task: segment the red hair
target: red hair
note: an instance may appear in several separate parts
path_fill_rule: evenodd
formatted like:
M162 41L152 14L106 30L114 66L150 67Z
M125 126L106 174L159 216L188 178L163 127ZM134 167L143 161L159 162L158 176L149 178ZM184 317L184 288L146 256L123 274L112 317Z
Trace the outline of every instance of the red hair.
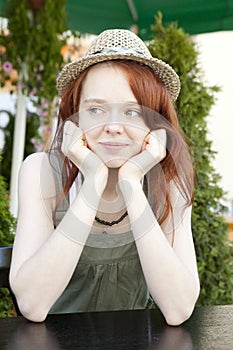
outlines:
M181 130L180 129L176 111L169 94L164 84L149 67L138 63L134 61L122 60L114 60L103 63L122 69L129 83L131 89L139 105L143 107L143 118L148 127L152 130L160 129L162 128L166 130L167 142L167 150L166 157L147 174L146 179L146 190L148 198L157 219L160 224L164 222L172 210L170 185L172 181L185 199L187 206L192 204L193 198L193 169L189 151ZM58 121L57 136L61 131L63 122L78 112L83 81L92 67L89 67L67 86L61 100ZM67 194L72 184L78 173L78 168L66 158L65 161L66 181L64 185L64 193ZM58 144L58 150L62 144Z

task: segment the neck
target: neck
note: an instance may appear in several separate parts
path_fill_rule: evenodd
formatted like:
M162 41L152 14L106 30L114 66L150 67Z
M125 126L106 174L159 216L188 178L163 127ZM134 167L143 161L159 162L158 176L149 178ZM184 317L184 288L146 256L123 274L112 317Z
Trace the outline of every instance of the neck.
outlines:
M119 195L118 180L118 169L111 169L110 167L108 175L108 180L105 189L103 193L102 198L106 200L112 200L116 199Z
M118 169L109 169L108 181L102 196L99 207L99 211L105 212L105 213L109 212L109 208L111 208L111 211L116 212L123 210L125 208L125 204L121 193L118 186Z
M112 226L104 225L98 222L94 225L93 232L96 233L121 233L130 231L130 225L128 217L126 213L126 208L124 200L120 190L118 186L118 169L109 169L109 174L107 184L104 192L100 201L99 207L96 216L102 221L106 221L111 222L116 221L120 219L120 222Z

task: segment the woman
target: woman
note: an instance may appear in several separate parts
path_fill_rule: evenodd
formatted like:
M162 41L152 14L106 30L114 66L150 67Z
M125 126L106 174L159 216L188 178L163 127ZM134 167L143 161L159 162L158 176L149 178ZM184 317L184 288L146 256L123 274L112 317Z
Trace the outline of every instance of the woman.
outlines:
M193 178L192 167L187 147L181 135L173 103L179 94L180 87L179 78L170 66L162 61L152 57L144 44L136 35L126 30L107 30L98 36L91 44L83 58L64 67L56 82L61 99L57 131L52 149L48 152L31 155L23 163L19 178L19 209L17 230L14 245L10 277L11 286L16 296L20 310L25 317L33 321L43 321L49 313L133 309L146 308L151 297L161 310L168 324L177 326L190 317L199 293L199 281L191 228L191 206L193 198Z

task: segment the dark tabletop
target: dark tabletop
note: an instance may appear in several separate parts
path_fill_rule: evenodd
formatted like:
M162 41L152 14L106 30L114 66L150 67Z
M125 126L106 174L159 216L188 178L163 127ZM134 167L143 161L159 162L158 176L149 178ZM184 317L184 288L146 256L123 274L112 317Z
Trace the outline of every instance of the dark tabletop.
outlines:
M0 350L32 350L95 349L125 349L129 350L133 349L144 350L215 350L233 350L233 305L226 306L197 307L189 321L178 327L171 327L167 326L159 310L120 311L54 315L49 315L44 323L35 323L29 322L22 317L4 318L0 320Z

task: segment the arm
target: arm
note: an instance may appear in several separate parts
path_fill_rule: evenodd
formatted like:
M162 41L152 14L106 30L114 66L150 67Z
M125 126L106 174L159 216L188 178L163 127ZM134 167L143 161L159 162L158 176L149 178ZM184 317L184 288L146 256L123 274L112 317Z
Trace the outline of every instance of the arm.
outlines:
M48 311L66 287L79 260L84 245L90 231L99 201L99 195L92 196L97 189L99 194L103 191L106 173L104 168L100 176L96 175L99 172L89 172L95 174L95 178L87 174L80 190L58 227L54 230L52 217L55 206L56 194L53 177L47 155L38 153L29 157L22 165L19 177L19 209L17 229L14 245L10 275L10 282L12 289L16 296L19 307L25 317L34 321L42 321L46 318ZM98 160L92 158L91 153L89 165L87 157L82 158L82 163L86 160L86 168L82 170L85 175L88 166L92 167ZM83 154L78 144L72 149L76 153L75 147L79 147L78 155ZM85 147L84 153L90 151ZM73 157L71 150L68 156ZM77 232L76 238L72 232ZM87 198L89 192L91 197Z
M162 229L158 223L143 191L140 183L140 179L143 174L141 169L147 169L153 166L164 157L164 150L158 146L158 141L154 136L150 141L149 146L139 155L133 158L122 167L119 172L120 187L126 203L128 212L142 267L149 290L156 303L163 313L169 325L177 325L182 323L190 316L192 312L199 293L199 283L196 260L191 230L191 207L184 210L179 203L181 196L178 199L178 204L173 206L175 221L175 239L173 248L169 242L169 235L164 234L169 231L169 218Z

